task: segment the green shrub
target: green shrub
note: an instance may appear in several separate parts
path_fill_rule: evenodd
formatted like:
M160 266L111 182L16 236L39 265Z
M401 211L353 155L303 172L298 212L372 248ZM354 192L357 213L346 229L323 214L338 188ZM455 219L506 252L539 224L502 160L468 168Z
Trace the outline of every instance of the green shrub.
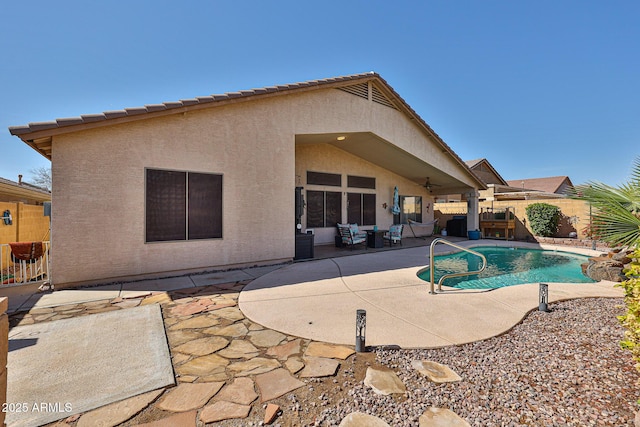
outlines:
M625 301L627 308L626 314L618 317L623 326L626 328L625 337L621 344L622 347L631 351L636 364L636 369L640 370L640 249L636 249L633 255L634 258L629 268L625 273L627 280L617 285L623 288L625 292Z
M531 228L536 236L551 237L556 233L558 226L561 212L559 207L543 203L535 203L526 207L526 213Z

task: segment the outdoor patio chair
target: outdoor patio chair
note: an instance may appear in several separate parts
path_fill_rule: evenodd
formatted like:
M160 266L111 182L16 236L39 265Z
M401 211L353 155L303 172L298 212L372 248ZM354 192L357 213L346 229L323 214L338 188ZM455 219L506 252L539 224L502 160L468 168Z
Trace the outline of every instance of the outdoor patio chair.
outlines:
M338 223L337 225L338 231L342 239L343 244L348 245L353 250L354 245L362 243L367 244L367 236L366 232L357 232L357 224L355 224L355 231L351 224L342 224Z
M403 224L394 224L389 227L389 231L383 236L384 239L389 241L389 245L391 246L394 244L399 242L402 246L402 240Z

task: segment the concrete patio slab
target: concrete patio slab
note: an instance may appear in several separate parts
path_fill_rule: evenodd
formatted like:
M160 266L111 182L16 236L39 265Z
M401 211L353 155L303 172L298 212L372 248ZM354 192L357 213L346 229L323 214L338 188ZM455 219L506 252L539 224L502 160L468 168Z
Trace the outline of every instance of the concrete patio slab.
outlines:
M7 412L6 425L19 427L41 425L150 391L174 384L174 377L159 305L150 305L140 307L12 328L9 333L7 401L24 403L27 410L23 412Z
M39 284L27 284L14 286L4 287L0 290L0 296L8 297L8 307L7 312L12 313L18 311L22 305L31 298L32 295L38 293Z
M256 278L281 268L285 265L283 264L279 264L277 265L273 265L257 267L254 267L243 269L244 272L254 278Z
M192 288L196 286L189 276L180 276L182 277L177 277L161 279L155 279L145 280L127 283L122 284L121 291L119 296L124 298L133 297L141 293L148 292L152 292L169 291L187 288Z
M53 307L63 305L81 303L115 298L119 296L121 287L119 284L86 288L80 289L67 289L51 292L38 293L32 294L30 298L20 307L20 310L27 310L31 308L36 308Z
M219 284L232 282L236 282L248 280L251 280L255 277L242 270L230 270L228 271L216 272L204 274L191 275L190 278L196 287Z
M355 317L357 308L367 310L366 345L396 345L406 348L429 348L466 343L489 338L505 332L521 321L528 312L538 308L539 284L518 285L489 291L457 290L433 295L429 294L429 284L416 276L417 272L428 264L427 247L406 249L292 264L258 278L245 287L239 296L239 307L248 318L269 328L303 338L339 344L355 345ZM549 302L582 297L622 297L624 293L611 282L580 284L549 283ZM513 242L491 242L487 245L511 245ZM541 247L518 242L518 246L537 248ZM458 242L464 245L479 245L473 242Z

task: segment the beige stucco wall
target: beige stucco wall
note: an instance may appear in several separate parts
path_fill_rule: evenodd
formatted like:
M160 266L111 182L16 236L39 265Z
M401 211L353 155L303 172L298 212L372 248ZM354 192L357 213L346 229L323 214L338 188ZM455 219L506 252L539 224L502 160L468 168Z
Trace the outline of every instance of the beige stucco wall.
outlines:
M435 165L464 182L472 182L462 169L429 142L424 133L401 112L335 89L322 89L309 92L269 98L54 136L52 160L53 191L52 240L52 275L56 286L87 281L101 281L160 272L218 268L223 266L291 259L294 254L294 189L296 185L295 134L338 132L372 132ZM144 239L144 168L159 168L223 174L223 239L145 244ZM390 202L393 185L400 185L402 195L406 183L384 170L354 158L344 165L368 176L371 169L380 177L378 203ZM321 169L336 159L310 159L300 151L300 171L319 162L317 169ZM320 156L332 156L331 151L323 151ZM382 226L386 217L379 211Z
M288 259L293 251L293 230L289 218L280 212L293 210L294 137L270 126L261 127L253 123L251 117L262 117L261 124L269 114L264 102L242 107L232 106L209 112L201 111L67 135L54 139L52 166L54 178L52 228L52 273L56 284L177 270L196 269L255 261ZM223 174L223 239L144 244L144 181L145 167L216 173Z
M433 198L429 195L424 187L397 175L387 170L328 144L297 144L296 149L296 177L297 185L304 187L304 191L308 190L337 191L342 192L342 221L347 222L347 193L376 193L376 224L381 229L386 229L393 224L393 215L390 210L393 203L393 194L394 186L398 187L400 195L411 196L422 196L423 204L423 221L433 220ZM307 185L306 180L306 171L333 173L342 175L342 187L313 185ZM369 189L351 188L347 186L347 175L363 176L376 178L376 190ZM323 244L334 243L334 237L336 233L336 226L324 228L314 228L315 244ZM306 232L306 210L302 219L303 231ZM362 229L372 229L374 226L366 226ZM384 203L388 204L386 208L382 207ZM409 230L404 230L405 235Z

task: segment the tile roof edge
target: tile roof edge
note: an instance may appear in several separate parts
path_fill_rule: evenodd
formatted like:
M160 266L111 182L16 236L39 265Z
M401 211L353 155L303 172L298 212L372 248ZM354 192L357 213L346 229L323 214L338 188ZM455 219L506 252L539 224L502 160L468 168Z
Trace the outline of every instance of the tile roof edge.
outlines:
M31 122L25 125L12 126L8 128L12 135L19 136L31 133L109 120L119 118L141 115L195 105L215 103L219 101L256 96L277 92L283 92L298 89L365 78L381 78L376 72L362 73L293 83L229 92L222 94L214 94L179 100L134 107L126 107L122 109L91 114L84 114L74 117L58 118L54 120L42 122Z

